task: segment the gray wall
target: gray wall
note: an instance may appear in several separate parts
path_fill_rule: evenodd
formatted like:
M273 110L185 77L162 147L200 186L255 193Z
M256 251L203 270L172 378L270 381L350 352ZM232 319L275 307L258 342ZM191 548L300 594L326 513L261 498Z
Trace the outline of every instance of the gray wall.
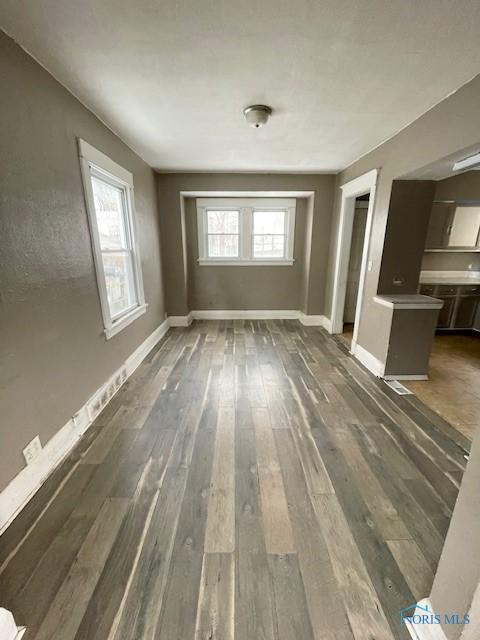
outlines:
M186 315L190 310L209 309L301 309L309 314L321 314L324 310L324 299L329 249L334 182L334 176L326 175L238 174L158 174L157 178L161 231L163 241L164 269L167 309L169 315ZM194 212L187 207L183 238L180 205L180 191L282 191L315 191L315 203L313 212L300 211L296 240L297 260L294 267L198 267L195 262L197 251L195 236ZM252 290L251 283L255 283L256 290Z
M377 167L380 171L374 206L374 216L369 255L371 270L367 272L365 290L359 327L358 344L382 361L385 361L390 333L390 319L387 308L376 304L373 299L378 289L382 254L385 236L392 184L393 180L409 174L457 151L469 148L473 150L479 142L478 114L480 110L480 75L471 81L391 139L360 159L337 176L337 187ZM332 251L329 266L329 273L326 296L327 306L327 315L331 315L331 302L334 267L334 252ZM332 245L337 241L340 207L340 190L337 188L332 237Z
M186 209L186 225L188 268L188 300L189 308L195 310L207 310L211 309L222 310L230 309L239 310L256 310L269 309L298 310L302 304L301 295L305 251L306 205L305 199L297 199L295 225L294 264L290 266L202 266L198 264L198 237L196 207L196 199L188 199Z
M388 212L388 219L383 250L378 289L379 294L401 293L416 293L420 268L424 250L429 219L434 196L435 183L431 181L397 180L393 182ZM404 282L401 286L395 284L396 280Z
M442 200L467 199L480 201L480 171L471 171L436 182L435 199ZM423 270L459 270L464 271L469 269L480 270L480 253L469 252L467 253L456 253L448 252L446 253L425 253L423 258L422 267Z
M0 323L0 490L25 466L21 450L38 433L44 445L164 319L164 310L154 172L74 97L8 37L0 32L0 73L2 84L0 107ZM147 313L110 340L105 340L85 208L76 140L78 135L133 173L137 220L146 298L149 305Z

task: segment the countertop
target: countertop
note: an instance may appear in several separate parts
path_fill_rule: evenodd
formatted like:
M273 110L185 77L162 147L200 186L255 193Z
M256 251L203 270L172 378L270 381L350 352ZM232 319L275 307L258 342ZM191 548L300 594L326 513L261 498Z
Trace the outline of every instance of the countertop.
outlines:
M441 284L464 285L480 285L480 271L422 271L420 275L420 283L424 284Z
M381 305L396 309L440 309L443 305L443 301L429 296L418 294L397 294L395 295L378 295L374 297L374 301Z

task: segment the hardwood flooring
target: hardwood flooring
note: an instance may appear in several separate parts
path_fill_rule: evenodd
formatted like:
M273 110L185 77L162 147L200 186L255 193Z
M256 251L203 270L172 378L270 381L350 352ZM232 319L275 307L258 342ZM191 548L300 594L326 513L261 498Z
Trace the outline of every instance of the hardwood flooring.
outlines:
M407 382L406 386L416 394L420 399L453 425L472 441L474 432L480 423L480 336L443 334L435 336L429 364L429 381Z
M317 328L302 326L296 321L195 322L189 329L171 329L105 409L75 449L0 538L0 603L13 612L18 623L27 626L26 640L408 640L398 611L429 593L464 468L469 440L412 396L400 398L351 359L345 348Z

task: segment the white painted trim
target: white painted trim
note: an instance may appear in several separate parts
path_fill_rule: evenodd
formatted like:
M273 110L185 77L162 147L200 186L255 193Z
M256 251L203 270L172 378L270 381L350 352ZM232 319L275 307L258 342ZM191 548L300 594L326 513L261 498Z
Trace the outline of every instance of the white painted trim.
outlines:
M229 194L229 196L219 199L219 197L197 198L197 205L201 208L214 209L219 207L236 210L240 208L254 208L258 206L266 208L278 208L282 209L296 206L296 201L292 198L274 198L263 196L258 194L254 197L234 197Z
M180 196L187 198L210 198L214 197L231 198L303 198L313 197L315 193L314 191L181 191Z
M97 167L99 167L110 174L122 180L133 188L133 174L112 160L106 155L85 141L79 138L78 141L79 154L81 158L83 158Z
M385 363L383 363L374 356L360 345L352 342L352 347L351 354L357 359L373 374L378 377L383 377L385 369Z
M366 278L369 250L373 221L373 217L378 170L374 169L341 186L341 203L334 271L334 281L332 299L331 332L337 334L343 331L343 319L348 272L348 264L349 260L353 226L353 219L355 211L355 198L366 193L370 193L362 254L354 326L353 341L357 340Z
M129 313L122 317L117 321L113 323L111 327L106 327L104 331L107 339L109 339L114 336L121 331L135 320L146 312L148 304L142 304L144 305L135 308Z
M213 266L217 267L222 266L233 266L237 267L246 266L292 266L296 260L290 259L281 260L273 259L269 260L265 259L247 260L242 259L232 260L208 258L209 259L198 259L198 264L201 266Z
M410 380L423 381L429 379L427 374L402 374L396 375L390 374L386 374L382 376L384 380Z
M419 624L417 625L413 624L407 620L405 620L405 625L409 633L413 640L447 640L446 636L440 624ZM435 615L429 598L425 598L417 603L417 607L426 607ZM421 615L425 615L425 609L415 609L415 614Z
M345 197L353 197L355 198L369 192L370 189L376 185L378 174L378 169L373 169L368 172L340 186L342 193Z
M26 627L17 627L13 616L11 612L1 607L0 608L0 636L1 640L20 640L23 636L26 630Z
M324 328L328 331L330 327L330 321L326 316L320 315L309 315L297 310L195 310L184 316L169 316L168 320L171 327L184 327L189 326L193 319L204 320L229 320L252 319L298 319L305 326L319 326Z
M330 328L330 320L326 316L322 315L308 315L302 312L299 312L299 319L303 326L319 326L325 328L328 332Z
M196 310L191 312L191 314L194 319L205 320L226 320L249 319L299 319L299 311L293 310Z
M192 312L187 315L183 316L168 316L169 327L187 327L191 324L192 320Z
M70 452L75 444L93 422L96 417L153 348L167 332L170 325L167 319L143 342L96 392L92 395L72 418L48 441L39 454L30 465L25 466L0 494L0 534L4 530L53 471Z
M293 264L296 205L296 200L292 198L269 198L265 197L245 198L215 198L196 198L197 224L198 260L199 266L251 266L284 266ZM254 258L254 213L265 210L277 210L284 212L283 247L283 258ZM237 214L238 224L237 234L238 240L238 255L227 258L221 257L213 257L208 255L208 211L219 209L233 212Z
M142 270L136 225L133 186L133 175L101 152L79 138L78 143L81 171L93 253L100 304L104 324L106 340L110 339L143 314L146 310ZM128 246L125 250L131 258L134 284L136 296L136 305L118 317L112 317L109 305L98 225L92 186L92 176L96 176L122 190L125 209L125 219L126 233L128 237Z

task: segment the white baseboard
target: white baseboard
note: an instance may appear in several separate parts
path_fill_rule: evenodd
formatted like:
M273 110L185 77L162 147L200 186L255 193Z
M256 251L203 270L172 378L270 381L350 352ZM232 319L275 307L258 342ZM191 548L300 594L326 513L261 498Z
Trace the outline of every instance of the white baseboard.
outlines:
M170 325L167 319L131 354L120 368L94 393L71 419L47 442L33 462L22 469L0 494L0 534L4 530L53 471L69 453L77 441L85 432L100 412L135 370L150 351L166 333Z
M169 327L187 327L191 324L192 320L192 312L187 315L183 316L168 316Z
M382 376L386 380L404 380L421 381L428 380L428 374L406 374L394 375L386 374Z
M351 350L352 355L356 358L370 371L377 377L384 377L385 364L383 363L374 356L360 345L357 342Z
M331 331L331 323L330 319L323 315L308 315L302 312L299 312L299 319L301 323L305 326L320 326L324 328L329 332Z
M410 635L415 640L447 640L446 636L440 624L412 624L407 618L404 623ZM425 598L417 603L417 607L413 614L421 616L426 614L428 609L428 615L435 616L429 598Z
M26 630L26 627L17 627L15 621L11 612L5 609L0 607L0 636L1 640L20 640L23 636Z
M221 320L260 319L299 319L302 324L306 326L320 326L330 331L331 325L330 320L322 315L309 315L297 310L195 310L190 312L187 316L169 316L169 320L170 326L179 327L190 326L192 319L205 320Z
M229 320L252 319L298 319L299 315L299 312L295 310L195 310L190 313L194 319L205 320Z

